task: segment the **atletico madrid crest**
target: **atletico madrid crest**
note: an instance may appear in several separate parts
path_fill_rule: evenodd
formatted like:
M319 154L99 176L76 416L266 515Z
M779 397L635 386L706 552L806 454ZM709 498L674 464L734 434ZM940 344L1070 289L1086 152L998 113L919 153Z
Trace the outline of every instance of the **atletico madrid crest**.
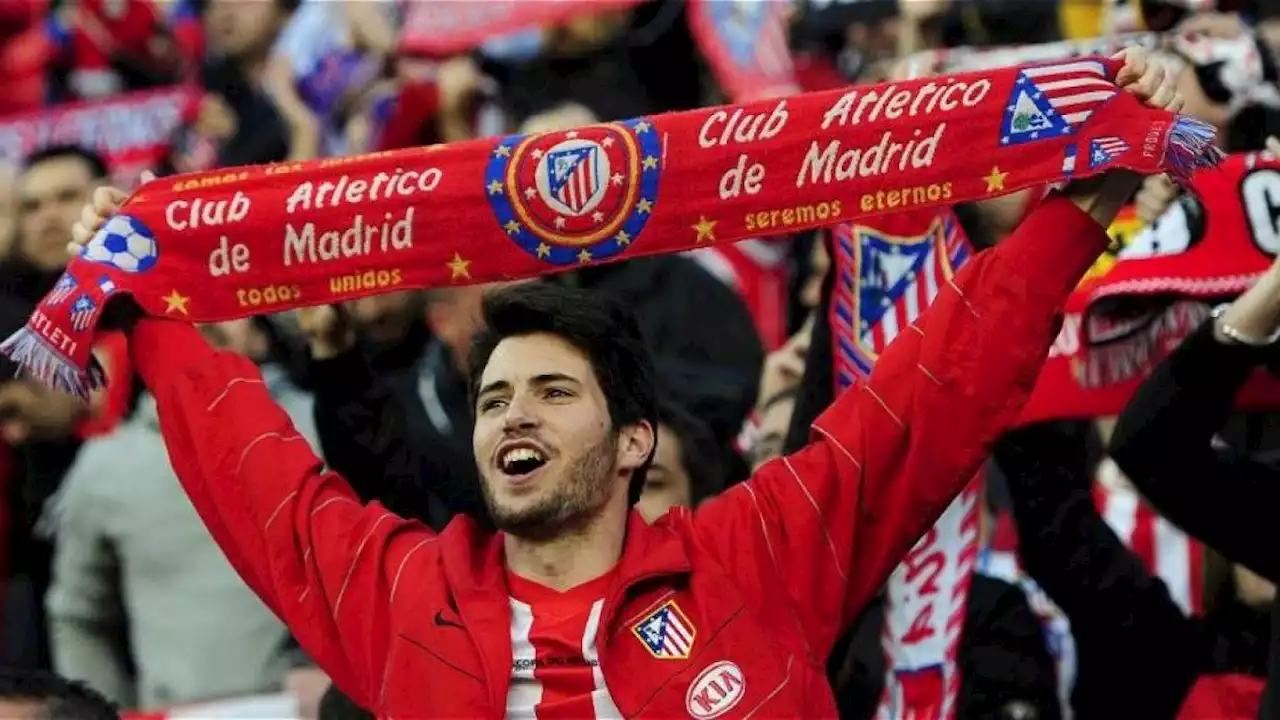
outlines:
M500 141L491 153L485 176L486 194L496 219L508 237L537 259L556 265L584 264L617 256L637 240L647 223L657 201L663 160L661 142L653 125L644 118L577 129L524 136L510 136Z

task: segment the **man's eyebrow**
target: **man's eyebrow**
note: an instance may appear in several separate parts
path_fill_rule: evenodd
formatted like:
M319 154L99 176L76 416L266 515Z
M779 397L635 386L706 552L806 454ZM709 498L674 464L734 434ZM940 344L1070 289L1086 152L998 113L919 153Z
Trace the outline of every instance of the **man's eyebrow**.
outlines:
M580 381L575 377L562 373L544 373L533 377L531 381L535 384L542 385L558 382L569 382L580 385Z
M510 382L503 380L497 380L481 387L476 396L481 396L493 392L510 388Z

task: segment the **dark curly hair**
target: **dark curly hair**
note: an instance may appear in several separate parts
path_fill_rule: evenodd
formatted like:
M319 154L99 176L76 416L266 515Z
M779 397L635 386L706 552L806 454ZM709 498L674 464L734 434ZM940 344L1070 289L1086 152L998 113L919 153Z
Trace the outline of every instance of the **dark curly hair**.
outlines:
M11 700L28 700L43 703L37 718L41 720L120 720L120 715L116 707L102 695L84 684L48 672L11 668L0 668L0 698Z

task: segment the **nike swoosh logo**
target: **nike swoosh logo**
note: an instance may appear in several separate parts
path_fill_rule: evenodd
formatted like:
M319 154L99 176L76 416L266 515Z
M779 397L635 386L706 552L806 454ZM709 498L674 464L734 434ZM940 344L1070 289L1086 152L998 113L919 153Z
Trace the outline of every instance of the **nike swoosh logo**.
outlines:
M438 610L434 618L436 626L447 627L451 627L459 629L464 629L464 626L460 623L445 618L442 610Z

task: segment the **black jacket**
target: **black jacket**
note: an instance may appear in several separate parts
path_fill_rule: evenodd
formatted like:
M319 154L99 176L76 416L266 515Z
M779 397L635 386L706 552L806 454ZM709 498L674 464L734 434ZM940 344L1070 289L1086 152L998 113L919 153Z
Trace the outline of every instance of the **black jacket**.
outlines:
M1280 555L1275 548L1274 514L1280 500L1280 469L1243 456L1230 448L1214 448L1213 437L1227 422L1237 394L1256 365L1273 358L1275 352L1219 343L1213 337L1211 320L1190 336L1148 377L1120 416L1111 441L1111 455L1134 484L1161 513L1218 552L1275 583L1280 579ZM1267 692L1263 701L1262 718L1280 719L1280 636L1272 635ZM1280 618L1280 602L1273 603L1273 618Z

